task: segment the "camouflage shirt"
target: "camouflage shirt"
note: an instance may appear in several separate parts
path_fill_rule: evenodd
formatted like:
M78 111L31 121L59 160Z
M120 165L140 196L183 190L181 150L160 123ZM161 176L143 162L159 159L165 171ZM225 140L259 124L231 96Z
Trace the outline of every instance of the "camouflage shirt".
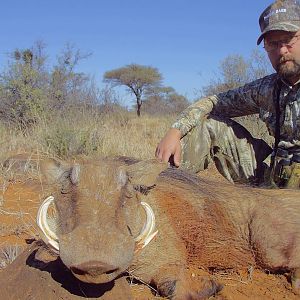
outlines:
M276 117L276 111L274 99L274 93L278 87L277 81L280 80L277 74L272 74L245 85L239 88L215 95L203 98L193 104L181 113L179 117L172 127L180 130L183 137L185 135L200 122L203 118L210 114L227 117L238 117L258 113L260 118L265 122L271 135L275 137ZM280 146L284 148L296 147L300 146L300 82L296 83L294 86L290 86L282 80L279 97L280 109Z

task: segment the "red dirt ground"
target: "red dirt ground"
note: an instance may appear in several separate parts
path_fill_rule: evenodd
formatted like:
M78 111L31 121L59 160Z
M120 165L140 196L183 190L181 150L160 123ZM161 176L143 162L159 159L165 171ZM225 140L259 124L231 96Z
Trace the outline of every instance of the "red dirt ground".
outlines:
M6 246L10 246L19 245L26 248L26 241L30 240L34 238L38 238L38 233L35 223L35 218L41 199L41 190L35 186L30 181L25 183L10 183L7 188L3 196L3 204L0 208L0 255ZM230 299L234 300L238 299L243 300L254 299L272 299L276 300L287 299L300 299L300 297L296 295L292 292L288 278L285 274L277 275L265 273L259 270L240 270L239 272L210 274L224 285L223 291L214 299ZM143 300L164 299L156 296L146 285L133 283L131 287L135 300ZM208 276L205 270L199 269L190 270L191 276L195 277ZM214 170L202 172L201 176L206 176L208 175L216 177L220 180L225 180Z

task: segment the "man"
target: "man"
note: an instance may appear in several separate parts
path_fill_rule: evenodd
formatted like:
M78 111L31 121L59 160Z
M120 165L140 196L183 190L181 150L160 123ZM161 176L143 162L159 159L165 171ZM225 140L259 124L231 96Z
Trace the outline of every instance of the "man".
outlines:
M272 152L270 165L273 171L268 175L280 186L289 186L289 179L292 175L294 167L300 159L300 3L296 0L281 0L273 3L264 10L259 19L261 34L256 44L263 42L270 61L276 73L270 75L233 90L201 99L186 109L172 126L158 145L156 151L156 157L164 161L172 161L175 166L179 166L181 158L184 166L190 168L196 172L205 169L211 160L213 160L221 174L232 182L262 182L266 166L264 161ZM257 113L266 124L270 134L276 139L272 149L263 140L253 138L247 130L229 118L248 115ZM295 187L299 187L298 181Z

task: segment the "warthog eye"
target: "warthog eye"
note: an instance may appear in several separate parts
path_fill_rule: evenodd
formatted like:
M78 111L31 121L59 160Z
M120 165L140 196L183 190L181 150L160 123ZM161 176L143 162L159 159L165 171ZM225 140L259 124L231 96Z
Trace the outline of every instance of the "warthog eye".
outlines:
M136 191L141 193L145 195L147 195L150 191L152 189L155 187L155 184L151 186L139 185L134 185L134 190L136 190Z

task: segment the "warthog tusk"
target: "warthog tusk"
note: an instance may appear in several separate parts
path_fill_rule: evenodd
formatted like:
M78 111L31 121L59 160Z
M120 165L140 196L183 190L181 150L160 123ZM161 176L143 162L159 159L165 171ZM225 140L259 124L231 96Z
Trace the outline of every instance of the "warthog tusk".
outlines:
M137 252L141 250L151 242L151 240L155 237L158 232L159 231L155 231L155 216L153 211L149 204L145 202L140 202L143 207L146 213L146 221L141 232L138 237L135 238L136 243L135 252Z
M48 224L47 219L47 212L50 204L53 202L54 198L53 196L50 196L44 200L39 209L37 215L37 224L42 233L42 238L45 243L51 246L51 247L55 252L59 252L59 244L57 235L52 231Z

